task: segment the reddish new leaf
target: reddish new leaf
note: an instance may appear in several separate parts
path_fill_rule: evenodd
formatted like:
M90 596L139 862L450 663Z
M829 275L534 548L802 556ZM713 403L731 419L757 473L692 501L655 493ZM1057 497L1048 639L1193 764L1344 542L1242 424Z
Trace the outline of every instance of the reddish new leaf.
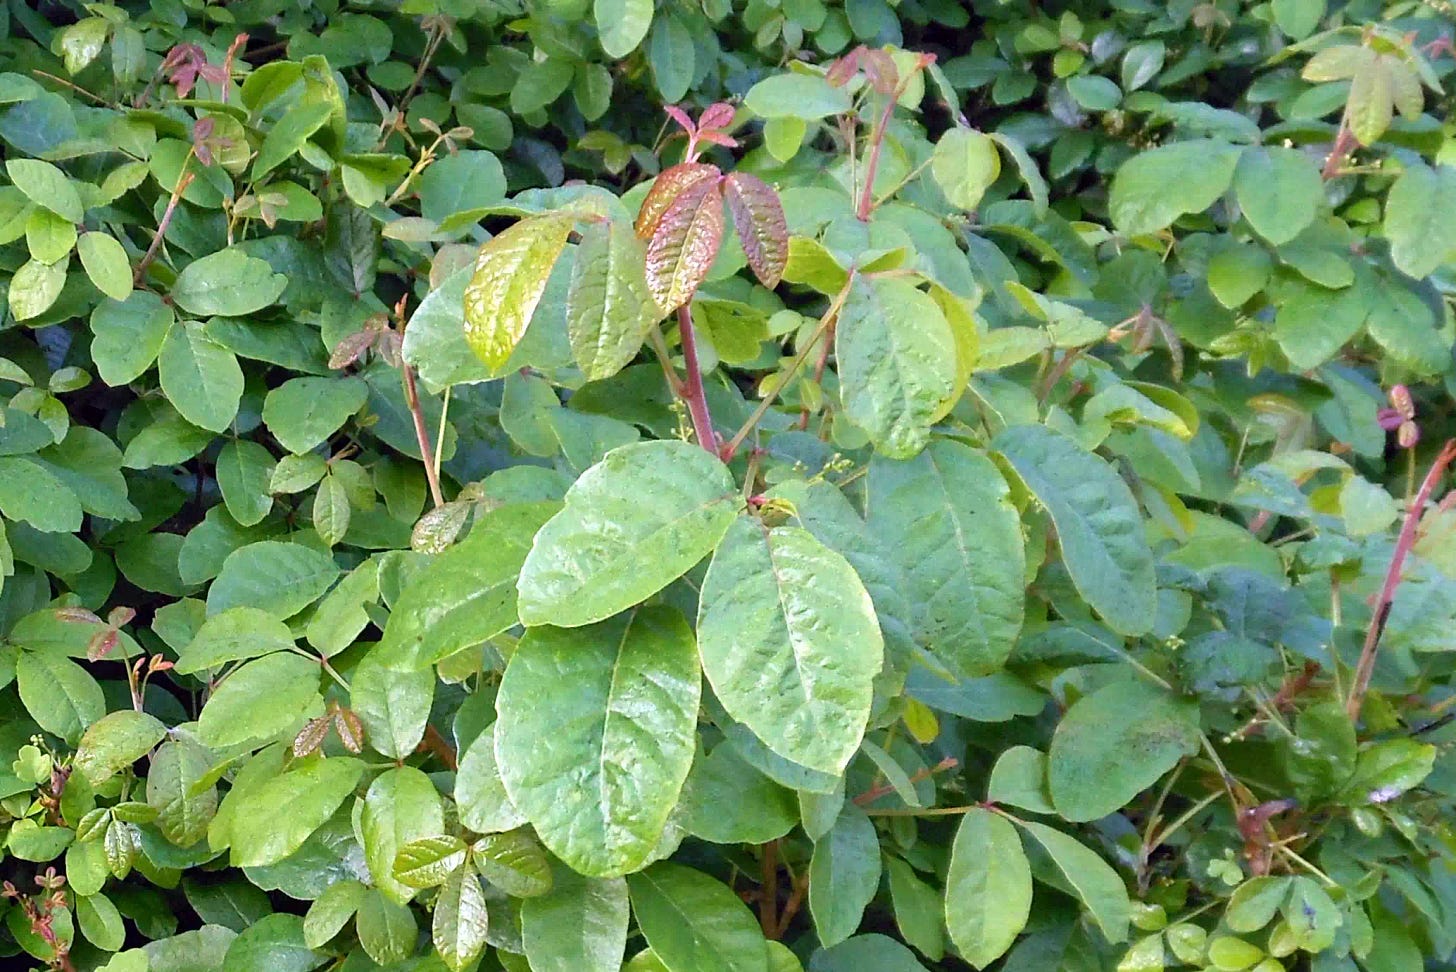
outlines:
M735 110L732 105L725 102L717 102L705 109L699 117L699 128L703 130L722 130L732 123L735 116Z
M755 176L735 171L724 179L723 192L750 267L761 283L768 288L776 287L782 277L788 257L788 233L785 214L777 192Z
M703 163L682 163L664 170L657 178L644 200L635 225L635 230L639 238L646 240L654 237L658 223L680 194L695 186L708 182L716 183L721 177L721 171L714 165Z
M664 314L670 313L688 301L705 278L720 248L724 231L723 196L717 177L698 180L680 192L657 220L647 246L646 267L649 290Z

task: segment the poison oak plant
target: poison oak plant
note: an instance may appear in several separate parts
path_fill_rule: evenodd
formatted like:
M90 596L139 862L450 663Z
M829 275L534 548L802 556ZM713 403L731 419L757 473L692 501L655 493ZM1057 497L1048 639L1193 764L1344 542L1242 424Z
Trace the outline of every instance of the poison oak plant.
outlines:
M0 291L0 961L19 968L121 972L503 969L512 972L907 972L911 970L1389 972L1449 967L1456 946L1455 501L1451 497L1456 173L1449 115L1454 23L1446 4L1051 4L906 0L164 3L10 4L0 12Z

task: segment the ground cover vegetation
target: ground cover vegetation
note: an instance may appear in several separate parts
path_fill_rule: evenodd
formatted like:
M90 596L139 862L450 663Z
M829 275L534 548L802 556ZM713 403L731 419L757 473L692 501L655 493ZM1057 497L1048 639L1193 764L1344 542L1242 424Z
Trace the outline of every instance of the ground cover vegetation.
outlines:
M0 5L0 635L0 952L7 967L119 972L504 969L543 972L853 972L1221 969L1403 972L1445 967L1456 945L1456 493L1448 492L1455 437L1456 147L1450 118L1454 15L1448 2L898 0L173 0L118 4L50 1Z

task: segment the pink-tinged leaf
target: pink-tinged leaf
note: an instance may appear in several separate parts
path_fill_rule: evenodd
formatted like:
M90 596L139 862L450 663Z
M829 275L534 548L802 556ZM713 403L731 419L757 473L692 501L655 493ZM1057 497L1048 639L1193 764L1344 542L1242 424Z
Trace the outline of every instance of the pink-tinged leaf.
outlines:
M119 639L117 630L113 628L108 628L98 632L89 640L86 655L88 661L97 661L102 659L116 647Z
M103 623L100 617L87 609L79 607L63 607L55 610L55 615L58 620L69 623L78 623L99 624Z
M664 108L667 115L671 118L690 136L696 133L696 128L688 115L675 105L669 105Z
M704 110L699 117L699 129L704 130L722 130L732 123L736 113L733 106L725 102L717 102Z
M723 198L719 179L713 178L699 180L678 194L657 222L647 247L646 266L649 289L664 315L670 313L689 300L705 278L719 250L724 232Z
M491 369L503 368L525 332L544 291L552 269L563 249L573 225L570 216L546 215L522 220L489 241L481 249L476 261L474 273L464 292L465 336L473 351Z
M864 45L860 45L833 63L826 75L826 80L832 85L838 87L847 83L859 69L860 61L867 49Z
M682 163L664 170L656 179L644 200L635 225L635 230L640 239L648 240L655 234L658 222L680 194L692 187L708 181L715 183L721 178L721 172L716 166L705 163Z
M865 50L861 60L861 67L875 92L883 96L888 96L894 93L899 83L899 72L892 56L886 51L875 49Z
M106 623L113 627L119 627L129 623L135 619L136 615L136 611L132 608L125 606L119 606L114 608L108 613Z
M779 197L775 190L756 177L745 173L734 172L726 177L723 184L724 195L751 269L764 286L773 288L780 282L788 259L788 233L785 214Z
M331 353L328 364L331 369L341 369L353 364L373 343L378 332L367 328L345 337L338 342Z
M699 142L703 142L710 143L730 148L737 147L739 143L735 138L719 131L703 131L699 133Z

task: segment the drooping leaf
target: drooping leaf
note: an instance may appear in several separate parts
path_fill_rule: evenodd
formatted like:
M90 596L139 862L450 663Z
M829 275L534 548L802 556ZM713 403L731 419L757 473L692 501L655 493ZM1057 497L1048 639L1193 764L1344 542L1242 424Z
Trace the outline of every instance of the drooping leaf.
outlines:
M874 826L863 810L853 803L846 803L833 827L815 843L809 871L809 906L820 941L827 946L835 945L851 936L860 926L864 912L880 884L881 866L879 843Z
M511 803L524 813L551 852L581 874L607 878L638 870L651 858L691 765L700 680L691 632L683 618L667 608L641 608L602 624L572 629L532 628L518 645L506 672L496 704L500 715L495 732L495 756ZM644 737L654 740L650 752L638 747ZM552 690L563 684L573 688L564 696Z
M1020 521L1001 473L986 455L956 441L942 440L934 442L916 458L900 461L875 456L870 465L866 506L867 520L889 558L900 566L907 587L902 591L913 607L916 637L946 662L970 678L998 671L1013 647L1021 627L1023 613L1025 560Z
M1040 425L1022 425L1006 429L993 443L1052 517L1064 562L1079 593L1115 630L1128 635L1142 634L1151 628L1156 605L1152 555L1143 533L1142 521L1130 490L1112 468L1062 434Z
M438 953L448 967L456 972L470 966L486 947L489 922L485 895L478 877L468 868L461 867L455 870L446 880L436 900L432 921L432 941Z
M869 713L873 678L883 665L883 640L870 598L850 564L799 527L768 527L749 515L736 520L712 559L699 599L698 635L704 670L724 708L778 754L802 766L838 774L859 746Z
M543 525L522 567L518 587L518 609L522 623L574 627L608 618L650 597L706 556L716 546L733 521L740 500L726 466L702 449L686 442L664 440L621 446L583 473L566 494L566 507Z
M835 330L835 348L846 415L866 431L880 453L893 458L910 458L927 444L930 424L941 415L957 384L955 338L941 310L930 297L902 278L855 278Z
M565 246L572 224L570 217L547 215L523 220L503 231L482 247L476 260L473 274L464 292L466 338L472 350L491 369L503 366L522 338L544 291L552 269Z
M567 328L574 357L588 380L602 380L616 373L635 356L659 312L648 286L645 271L646 250L628 225L615 220L590 223L583 228L567 301Z
M1054 828L1036 822L1024 821L1019 824L1046 852L1063 879L1079 899L1108 941L1116 944L1127 939L1131 908L1126 886L1115 870L1101 857L1082 843Z
M952 205L964 210L975 211L984 193L1000 175L1000 158L995 144L988 136L972 129L953 127L945 132L936 144L931 160L931 173Z
M965 813L952 844L945 894L945 922L951 938L965 959L976 968L983 968L1005 954L1027 923L1032 903L1032 879L1030 867L1014 825L992 811L977 807Z

